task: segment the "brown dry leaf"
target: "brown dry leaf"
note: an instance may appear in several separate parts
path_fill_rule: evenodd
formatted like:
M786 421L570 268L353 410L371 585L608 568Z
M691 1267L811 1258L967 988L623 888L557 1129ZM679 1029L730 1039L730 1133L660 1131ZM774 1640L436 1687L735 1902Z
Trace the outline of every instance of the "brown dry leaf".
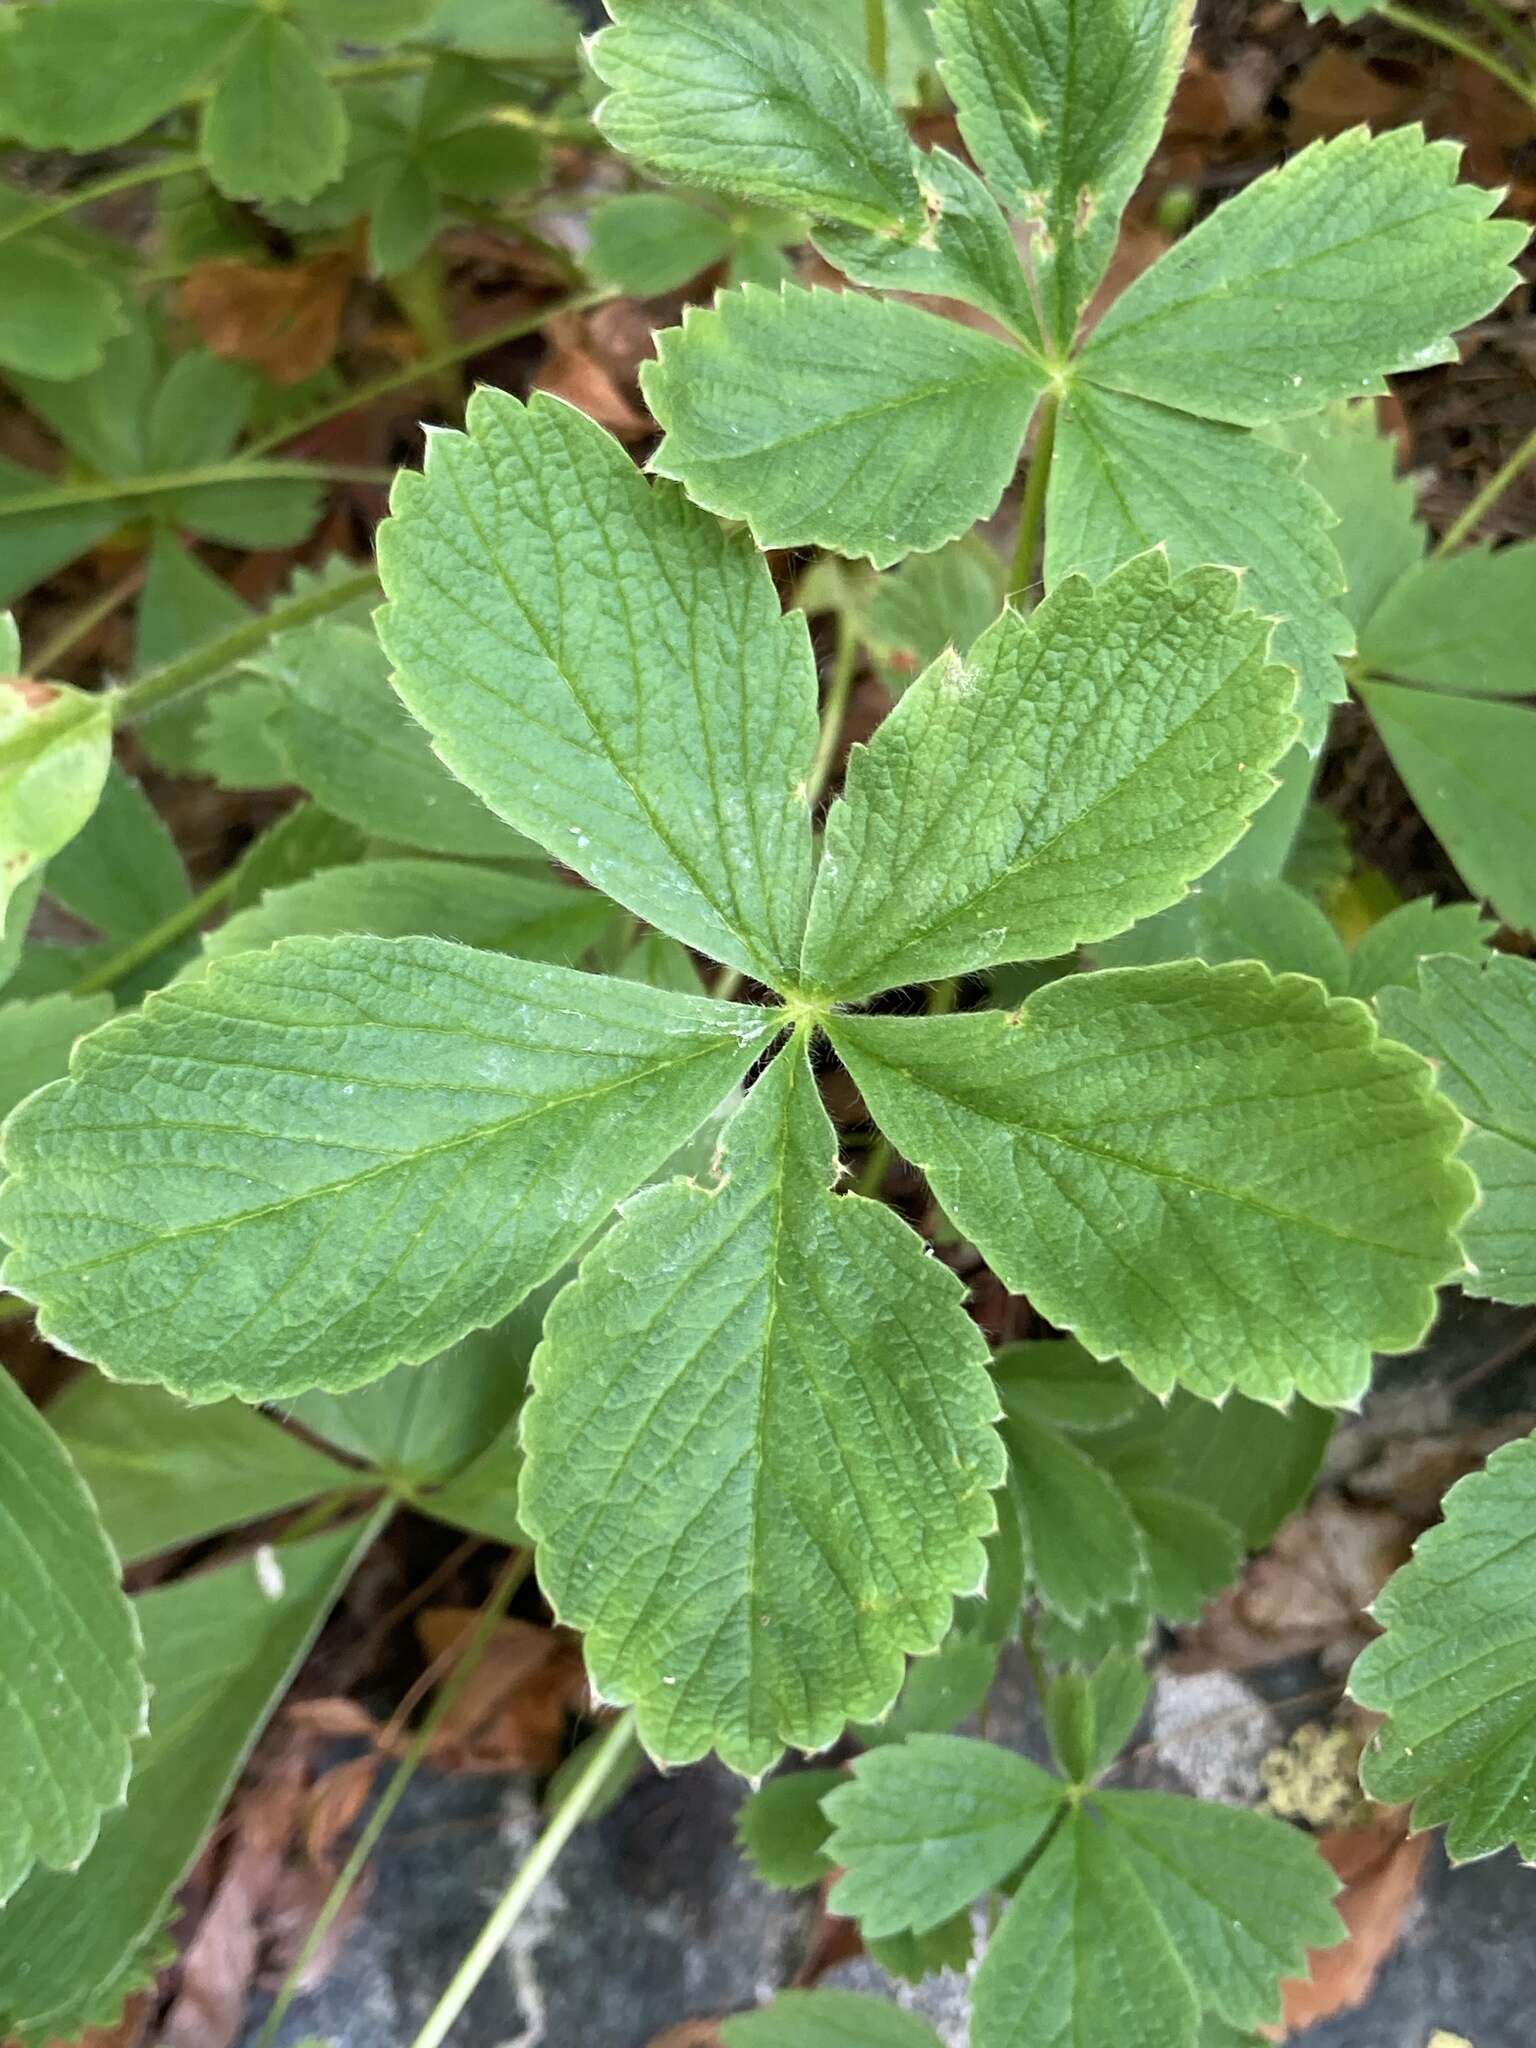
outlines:
M290 1703L284 1714L285 1720L316 1735L332 1738L357 1737L376 1742L380 1733L380 1726L373 1716L355 1702L344 1698L325 1696Z
M469 1771L552 1770L561 1758L568 1718L586 1704L586 1685L578 1638L569 1631L510 1618L499 1621L489 1644L434 1739L429 1754L441 1768ZM417 1634L433 1666L442 1666L441 1683L481 1618L478 1609L429 1608L416 1619Z
M1339 47L1326 47L1312 60L1287 92L1290 108L1287 136L1291 147L1298 148L1316 139L1333 137L1362 122L1374 128L1400 124L1407 116L1407 109L1421 97L1421 87L1405 79L1388 79L1358 55Z
M647 2048L721 2048L720 2020L699 2019L684 2022L666 2029L647 2044Z
M155 2002L150 1992L141 1992L128 1999L120 2019L112 2026L91 2028L76 2038L75 2048L139 2048L147 2036Z
M1352 1497L1388 1506L1427 1523L1438 1519L1444 1494L1461 1479L1481 1469L1490 1455L1504 1444L1529 1435L1536 1426L1536 1415L1524 1411L1489 1425L1435 1433L1424 1432L1386 1439L1348 1478Z
M1179 81L1169 115L1168 132L1169 138L1210 140L1249 128L1261 116L1274 86L1278 66L1270 53L1255 45L1240 53L1229 66L1211 68L1196 52L1190 55Z
M200 265L181 283L180 307L208 348L225 359L253 364L277 385L297 384L329 363L337 348L342 316L357 263L351 250L333 250L299 263L281 266L220 260Z
M304 1846L311 1865L333 1877L340 1863L335 1851L338 1841L354 1826L366 1804L382 1759L382 1752L378 1752L345 1762L324 1773L310 1793L304 1825Z
M1283 1984L1284 2026L1277 2036L1281 2040L1329 2016L1356 2009L1365 2001L1386 1958L1397 1944L1406 1913L1416 1894L1431 1838L1427 1833L1409 1837L1404 1816L1368 1828L1321 1835L1317 1844L1344 1884L1336 1902L1349 1931L1347 1939L1333 1949L1309 1952L1310 1978Z
M1377 1631L1365 1612L1393 1571L1406 1561L1421 1524L1388 1508L1357 1506L1338 1494L1325 1492L1283 1526L1270 1549L1252 1560L1240 1581L1208 1606L1198 1624L1182 1633L1172 1668L1186 1672L1214 1669L1241 1671L1314 1650L1329 1670L1348 1664Z
M560 397L580 409L623 442L638 440L654 431L650 419L626 395L625 385L633 382L612 346L604 346L604 335L597 323L570 316L551 322L547 331L551 351L535 379L535 387Z

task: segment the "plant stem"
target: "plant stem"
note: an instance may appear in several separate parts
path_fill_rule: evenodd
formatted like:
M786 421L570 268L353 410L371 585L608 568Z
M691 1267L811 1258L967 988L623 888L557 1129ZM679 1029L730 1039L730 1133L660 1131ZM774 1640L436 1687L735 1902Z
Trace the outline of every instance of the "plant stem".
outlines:
M236 865L164 919L127 944L68 990L71 995L84 996L111 990L139 968L148 965L179 940L198 928L208 913L225 902L234 891L241 870Z
M0 516L8 519L94 504L134 500L208 486L273 481L355 482L385 484L393 480L394 470L348 465L336 466L290 460L263 462L243 456L218 464L149 476L116 480L103 479L77 484L57 484L7 497L0 504Z
M1407 32L1420 36L1481 67L1532 106L1536 106L1536 86L1522 77L1494 53L1485 49L1468 38L1410 7L1393 4L1381 4L1375 10L1382 18Z
M434 243L413 266L388 279L389 289L428 356L435 356L456 346L444 284L442 253ZM462 381L455 365L450 365L433 376L434 394L442 409L450 412L463 407Z
M1526 28L1501 4L1501 0L1464 0L1464 4L1480 16L1511 49L1518 51L1527 64L1536 67L1536 35Z
M247 445L246 455L257 455L307 433L341 415L417 383L430 380L442 370L534 332L558 316L587 310L616 296L614 287L581 291L517 319L478 334L355 388L299 417L280 424Z
M1478 492L1441 537L1432 551L1432 559L1451 552L1472 534L1486 514L1526 467L1536 458L1536 429L1521 442L1510 458Z
M256 2048L270 2048L298 1992L301 1979L352 1892L372 1852L443 1723L463 1693L490 1644L496 1627L531 1568L531 1552L516 1553L503 1569L463 1651L409 1745L335 1881L288 1972L258 2037Z
M1047 393L1042 403L1040 420L1021 507L1019 532L1008 580L1007 598L1021 609L1029 609L1031 605L1024 601L1031 584L1043 526L1047 491L1054 451L1059 403L1058 395L1053 391Z
M153 161L115 172L38 205L0 224L0 245L16 238L41 225L120 192L163 180L188 169L188 160L182 156L168 159L158 158Z
M46 678L58 662L97 626L110 616L118 606L136 593L146 577L146 562L139 561L107 589L74 611L46 641L27 660L28 673Z
M532 1848L433 2011L412 2044L412 2048L439 2048L568 1840L609 1783L627 1763L635 1740L635 1710L629 1709L613 1723L569 1789L561 1805Z
M216 678L277 635L339 609L377 587L377 573L372 567L280 604L205 641L178 658L106 696L116 724L144 717Z
M868 66L877 83L884 87L888 78L888 42L885 0L864 0L866 46Z
M823 793L830 776L846 717L857 662L858 640L852 619L846 610L838 613L834 657L822 712L817 746L807 784L809 801L813 807Z

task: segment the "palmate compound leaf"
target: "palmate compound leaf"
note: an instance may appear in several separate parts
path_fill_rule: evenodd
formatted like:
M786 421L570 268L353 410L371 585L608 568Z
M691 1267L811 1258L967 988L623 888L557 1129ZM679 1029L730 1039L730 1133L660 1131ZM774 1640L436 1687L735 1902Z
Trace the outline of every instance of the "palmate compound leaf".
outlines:
M641 373L647 403L666 433L650 464L660 475L679 478L695 501L724 516L745 520L763 548L815 543L886 567L910 551L933 549L961 535L994 510L1016 466L1025 431L1048 378L1041 360L990 336L910 305L856 294L789 288L774 293L751 285L719 296L713 309L687 308L681 326L658 335L658 355Z
M146 1727L148 1695L141 1665L138 1627L120 1585L120 1568L90 1494L56 1435L6 1371L0 1370L0 1665L6 1680L0 1691L0 1902L7 1900L38 1861L55 1871L73 1870L92 1848L103 1812L121 1804L129 1781L132 1744Z
M983 1340L962 1309L960 1289L891 1211L855 1196L832 1196L836 1144L799 1042L768 1067L724 1135L714 1184L677 1181L637 1196L551 1309L533 1366L520 1516L537 1543L540 1581L563 1621L583 1630L593 1683L603 1696L636 1704L644 1743L666 1762L690 1762L712 1747L745 1774L766 1771L787 1744L812 1750L831 1742L849 1719L880 1715L901 1687L905 1654L937 1647L955 1596L979 1586L1003 1461Z
M1454 331L1497 306L1514 281L1509 265L1528 237L1521 222L1487 220L1499 196L1481 185L1456 182L1459 149L1448 143L1426 144L1417 125L1373 136L1362 128L1311 146L1225 203L1132 284L1105 315L1079 359L1082 374L1096 384L1216 420L1251 426L1303 415L1332 399L1386 390L1382 374L1455 360Z
M1166 558L1154 552L1134 560L1098 587L1067 577L1029 617L1006 610L962 658L942 655L850 761L844 799L831 813L801 963L805 984L844 1000L1010 960L1048 958L1170 905L1239 838L1250 815L1276 787L1267 772L1295 735L1292 672L1266 663L1269 623L1238 607L1238 578L1209 568L1171 579Z
M1441 1088L1472 1125L1462 1154L1477 1179L1482 1199L1462 1229L1469 1267L1460 1284L1472 1295L1512 1303L1536 1303L1536 962L1496 954L1482 961L1439 956L1422 961L1416 991L1396 985L1383 991L1378 1004L1386 1028L1435 1063Z
M44 1332L121 1380L157 1380L188 1399L267 1398L320 1385L337 1391L430 1356L471 1328L495 1322L582 1246L613 1207L698 1126L773 1036L769 1014L424 939L354 937L299 939L212 965L202 978L160 992L80 1045L71 1076L28 1100L5 1125L0 1232L12 1247L4 1284L38 1303Z
M769 570L744 535L729 535L670 485L649 486L617 443L574 408L538 395L528 405L484 388L469 403L466 433L434 432L424 474L401 474L378 542L381 577L391 602L380 623L399 692L449 767L499 815L658 928L745 972L780 981L798 957L810 882L810 813L806 782L816 743L816 675L804 616L782 613Z
M827 1029L883 1132L929 1175L941 1204L1005 1283L1099 1357L1116 1356L1157 1393L1180 1384L1213 1400L1234 1389L1281 1404L1295 1391L1324 1404L1350 1404L1367 1384L1371 1351L1411 1349L1430 1322L1436 1286L1460 1270L1456 1228L1475 1198L1471 1175L1451 1158L1463 1126L1417 1055L1379 1038L1371 1011L1298 976L1273 977L1255 962L1212 968L1194 962L1068 978L1045 987L1019 1011L920 1019L834 1015Z
M789 22L768 0L607 0L613 23L589 45L594 72L611 89L594 116L613 147L685 184L701 184L753 200L888 233L918 233L926 223L902 121L867 71L845 61L806 13Z
M1017 219L1034 227L1029 253L1047 328L1060 350L1070 345L1080 312L1103 275L1113 250L1121 214L1157 141L1188 39L1191 0L1053 0L1053 4L1020 6L1001 0L941 0L934 13L943 71L966 142L995 192Z
M1386 1631L1357 1659L1349 1682L1354 1699L1388 1717L1362 1762L1362 1782L1371 1797L1394 1804L1412 1799L1415 1826L1447 1825L1446 1845L1454 1860L1473 1860L1513 1843L1527 1862L1536 1861L1536 1623L1531 1590L1536 1578L1536 1437L1496 1450L1483 1471L1458 1482L1444 1498L1444 1520L1419 1540L1411 1560L1393 1576L1371 1611Z

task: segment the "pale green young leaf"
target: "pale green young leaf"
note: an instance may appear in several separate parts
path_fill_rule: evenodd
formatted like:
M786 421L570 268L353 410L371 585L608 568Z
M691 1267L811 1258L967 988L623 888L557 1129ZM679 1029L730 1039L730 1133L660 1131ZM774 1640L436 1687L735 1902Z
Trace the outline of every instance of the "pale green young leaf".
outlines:
M75 1041L110 1018L114 1006L110 995L76 997L62 992L31 1001L9 1002L0 1008L0 1120L30 1093L65 1073Z
M766 1883L782 1889L798 1889L817 1884L833 1867L825 1849L832 1825L821 1809L825 1796L848 1781L840 1769L790 1771L770 1778L743 1804L737 1822L737 1839L750 1857L757 1875Z
M946 297L982 309L1034 349L1042 345L1038 317L1009 224L986 187L971 169L941 147L926 152L913 148L912 163L925 214L921 234L896 236L834 223L818 227L811 238L823 257L855 282L880 289Z
M1495 1451L1483 1472L1459 1481L1445 1497L1442 1522L1418 1541L1411 1561L1393 1576L1371 1611L1385 1631L1357 1660L1349 1682L1354 1699L1388 1717L1362 1762L1362 1781L1371 1797L1395 1804L1412 1799L1416 1827L1447 1826L1446 1845L1454 1860L1472 1860L1514 1843L1525 1861L1536 1861L1536 1629L1530 1591L1536 1572L1536 1438L1526 1438Z
M902 1685L905 1653L933 1649L946 1631L953 1596L979 1585L1003 1462L983 1341L962 1310L959 1287L888 1208L830 1192L836 1146L799 1044L769 1066L725 1132L714 1182L675 1181L637 1196L550 1311L524 1418L523 1520L538 1544L540 1582L562 1620L583 1630L593 1683L603 1696L636 1703L642 1739L658 1758L689 1762L712 1747L744 1773L765 1771L787 1743L810 1750L831 1743L848 1720L881 1714Z
M978 536L967 536L931 553L912 556L877 581L860 618L861 636L874 654L886 684L899 694L948 646L963 656L1003 609L1005 576L1003 565L993 548Z
M1359 633L1396 582L1423 560L1428 536L1416 513L1416 495L1411 478L1397 474L1397 442L1378 430L1374 400L1338 402L1312 417L1289 422L1280 433L1281 444L1303 458L1302 476L1332 510L1339 522L1332 535L1345 569L1346 589L1340 605Z
M304 631L281 637L255 665L258 674L281 685L284 707L272 722L272 738L292 780L302 785L328 810L371 833L460 858L538 857L536 849L516 834L444 765L425 730L409 715L390 686L388 661L372 631L322 620Z
M731 225L723 215L682 196L666 193L618 194L600 201L590 216L591 239L586 266L593 277L626 293L648 297L670 292L724 258L735 241Z
M1520 930L1536 930L1536 708L1482 699L1444 696L1415 687L1370 681L1357 687L1417 808L1452 859L1471 892L1488 900L1504 922Z
M132 1611L121 1590L119 1564L89 1493L57 1436L6 1371L0 1371L0 1574L6 1593L0 1608L0 1665L7 1677L0 1699L0 1901L8 1900L37 1862L61 1873L76 1869L97 1838L102 1813L121 1804L129 1782L131 1745L144 1732L148 1698ZM0 1989L0 2025L6 2018Z
M1421 897L1398 906L1371 926L1357 942L1349 957L1349 992L1362 1000L1371 1000L1388 987L1416 988L1420 961L1432 955L1445 954L1476 962L1485 958L1497 926L1473 903L1436 904L1431 897Z
M883 566L956 538L994 510L1016 466L1026 428L1047 379L1038 361L992 337L907 304L855 294L790 288L775 293L751 285L684 313L682 325L659 335L657 358L642 369L644 395L666 435L651 467L684 483L693 500L726 517L746 520L761 548L817 544Z
M1117 1356L1158 1394L1181 1384L1214 1400L1235 1389L1279 1403L1296 1391L1328 1404L1350 1404L1366 1386L1371 1352L1412 1349L1431 1320L1435 1288L1461 1267L1455 1230L1473 1201L1472 1176L1451 1160L1462 1126L1419 1057L1380 1038L1366 1006L1328 998L1315 982L1242 963L1215 969L1192 963L1066 978L1043 989L1019 1012L914 1019L833 1016L828 1030L883 1131L928 1174L943 1208L1008 1286L1101 1357Z
M27 946L29 926L40 895L43 876L40 870L23 882L11 895L8 902L0 912L0 987L10 988L19 962Z
M1171 579L1164 555L1148 553L1097 586L1070 576L1028 617L1008 609L962 659L942 656L849 761L844 800L830 814L801 965L807 984L847 999L1009 960L1049 958L1170 904L1238 839L1250 814L1276 786L1265 771L1285 753L1296 732L1291 671L1267 663L1268 624L1238 605L1238 578L1215 569Z
M784 1991L760 2011L733 2017L721 2023L720 2037L725 2048L942 2048L937 2033L926 2020L882 1999L834 1989Z
M120 294L108 279L96 273L71 251L45 236L34 234L8 245L0 255L0 366L39 377L69 379L99 368L107 341L123 329Z
M1001 1347L992 1357L992 1372L1007 1417L1077 1434L1094 1434L1125 1422L1143 1408L1147 1397L1137 1382L1115 1361L1100 1361L1072 1339L1012 1343Z
M745 972L782 980L798 955L810 878L810 815L806 782L816 738L816 676L804 617L781 611L770 573L744 535L729 535L670 486L650 486L615 441L575 409L538 395L528 405L484 388L470 401L466 433L433 433L424 474L401 474L378 542L381 574L391 602L380 624L404 702L430 733L439 756L499 815L658 928Z
M1142 1886L1169 1935L1202 2008L1212 2008L1235 2026L1259 2026L1281 2017L1280 1979L1307 1976L1306 1951L1332 1947L1346 1932L1331 1902L1340 1884L1313 1837L1272 1817L1215 1802L1150 1791L1109 1791L1094 1796L1121 1865Z
M866 70L847 63L809 17L799 13L791 25L764 0L607 0L613 23L589 45L593 71L611 90L596 111L597 124L616 149L682 183L707 185L754 200L888 232L921 229L923 213L902 122Z
M1212 561L1242 568L1244 600L1277 620L1272 655L1296 668L1301 679L1297 707L1307 748L1316 751L1326 730L1328 707L1346 694L1339 658L1353 650L1353 634L1337 603L1345 579L1324 503L1297 473L1297 459L1253 435L1133 398L1078 385L1062 405L1048 496L1046 574L1048 588L1074 569L1097 579L1151 546L1165 546L1175 574Z
M1051 1681L1045 1704L1053 1752L1066 1778L1079 1785L1089 1785L1117 1759L1137 1726L1149 1696L1151 1677L1138 1656L1118 1650L1090 1671L1061 1673Z
M32 147L89 150L130 140L213 74L245 34L255 12L249 0L136 0L127 8L118 0L55 0L55 4L7 9L0 40L0 125L14 138Z
M13 1247L4 1283L40 1304L40 1326L66 1349L91 1358L118 1379L158 1381L199 1402L234 1393L260 1400L319 1385L338 1391L433 1354L470 1329L492 1323L579 1249L610 1210L697 1126L769 1041L775 1021L765 1013L423 939L291 939L273 950L213 963L204 977L164 990L81 1045L71 1078L32 1098L5 1126L5 1161L13 1176L0 1200L0 1231Z
M822 1802L832 1828L826 1853L843 1871L828 1900L832 1911L859 1920L861 1931L874 1937L936 1927L1002 1882L1026 1859L1061 1811L1065 1789L1061 1781L1028 1760L994 1744L955 1736L921 1734L857 1758L851 1775Z
M144 1637L144 1664L150 1687L149 1735L138 1749L126 1807L106 1817L94 1850L79 1871L69 1875L35 1874L0 1916L0 2027L32 2048L78 2034L85 2025L113 2023L125 1991L142 1987L145 1950L157 1944L175 1893L222 1808L262 1727L379 1525L377 1517L149 1592L133 1603Z
M321 72L310 44L299 28L273 11L259 9L246 15L249 24L231 56L203 116L201 135L203 156L214 185L229 198L250 201L308 200L342 173L348 128L342 99Z
M64 847L85 825L99 801L111 762L111 717L106 698L57 685L30 685L7 678L0 679L0 916L18 887Z
M1136 1599L1148 1566L1143 1536L1119 1487L1091 1454L1044 1425L1010 1418L1003 1424L1021 1527L1027 1575L1043 1603L1075 1624L1089 1615Z
M1488 220L1500 196L1482 185L1456 181L1460 150L1447 142L1426 143L1417 125L1373 135L1361 128L1313 145L1228 200L1137 279L1107 312L1080 357L1082 374L1094 383L1217 420L1250 426L1307 414L1332 399L1385 391L1384 374L1455 360L1454 332L1497 306L1515 281L1509 266L1528 236L1517 220Z
M93 1373L76 1379L50 1407L47 1415L94 1497L110 1541L125 1563L132 1563L294 1506L350 1484L355 1474L251 1410L231 1401L206 1408L190 1407L155 1388L120 1388Z
M1467 695L1497 697L1536 697L1536 541L1496 549L1478 548L1424 560L1392 586L1360 631L1360 657L1368 669L1393 677Z
M1191 0L1049 0L1049 4L1018 6L1007 0L941 0L934 13L945 79L967 144L1003 204L1033 231L1029 251L1047 333L1061 352L1071 344L1079 314L1103 276L1114 247L1120 218L1160 135L1189 36Z
M529 959L576 965L620 915L606 897L553 879L456 861L390 858L331 868L264 896L259 904L237 912L204 938L203 958L217 960L266 947L284 938L305 934L368 933L387 938L426 934Z
M1427 959L1419 969L1417 990L1390 986L1378 1001L1385 1028L1433 1061L1441 1088L1472 1125L1462 1155L1478 1181L1482 1199L1462 1228L1468 1266L1460 1285L1474 1296L1514 1303L1536 1303L1536 962L1496 954L1479 961L1449 957Z

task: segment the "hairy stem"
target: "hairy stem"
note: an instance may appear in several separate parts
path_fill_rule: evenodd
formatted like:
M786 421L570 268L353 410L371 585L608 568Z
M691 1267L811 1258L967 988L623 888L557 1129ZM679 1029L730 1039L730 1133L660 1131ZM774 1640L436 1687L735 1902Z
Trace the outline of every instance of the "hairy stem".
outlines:
M635 1741L635 1718L633 1708L620 1716L608 1729L569 1788L563 1802L530 1851L411 2047L440 2048L560 1852L614 1777L628 1764Z
M1055 391L1047 393L1042 403L1039 424L1021 506L1019 531L1008 580L1007 599L1026 611L1030 606L1030 591L1043 528L1047 491L1054 453L1059 400Z
M109 991L140 968L150 964L173 945L198 928L209 913L227 901L237 885L240 869L234 866L160 922L130 942L70 988L69 994L83 996Z
M257 461L246 455L215 464L143 477L51 485L5 498L2 512L7 519L89 505L162 496L205 486L277 481L390 483L393 470L349 465L334 466L294 460Z
M0 245L48 222L120 192L163 180L188 169L188 159L181 157L162 158L111 173L50 200L44 201L0 224Z
M1441 537L1431 553L1437 558L1453 551L1472 534L1490 509L1530 463L1536 459L1536 429L1521 442L1510 458L1478 492Z
M531 1553L524 1551L510 1557L473 1629L472 1635L409 1745L337 1877L288 1972L258 2037L256 2048L271 2048L309 1965L352 1892L372 1852L447 1717L461 1697L489 1647L496 1628L531 1568Z
M1524 78L1495 54L1452 29L1408 6L1385 4L1376 9L1382 18L1405 31L1419 36L1481 67L1529 104L1536 108L1536 85Z
M837 614L836 643L820 725L817 746L807 784L810 803L814 806L823 793L830 776L845 721L857 664L858 638L853 621L845 610Z

